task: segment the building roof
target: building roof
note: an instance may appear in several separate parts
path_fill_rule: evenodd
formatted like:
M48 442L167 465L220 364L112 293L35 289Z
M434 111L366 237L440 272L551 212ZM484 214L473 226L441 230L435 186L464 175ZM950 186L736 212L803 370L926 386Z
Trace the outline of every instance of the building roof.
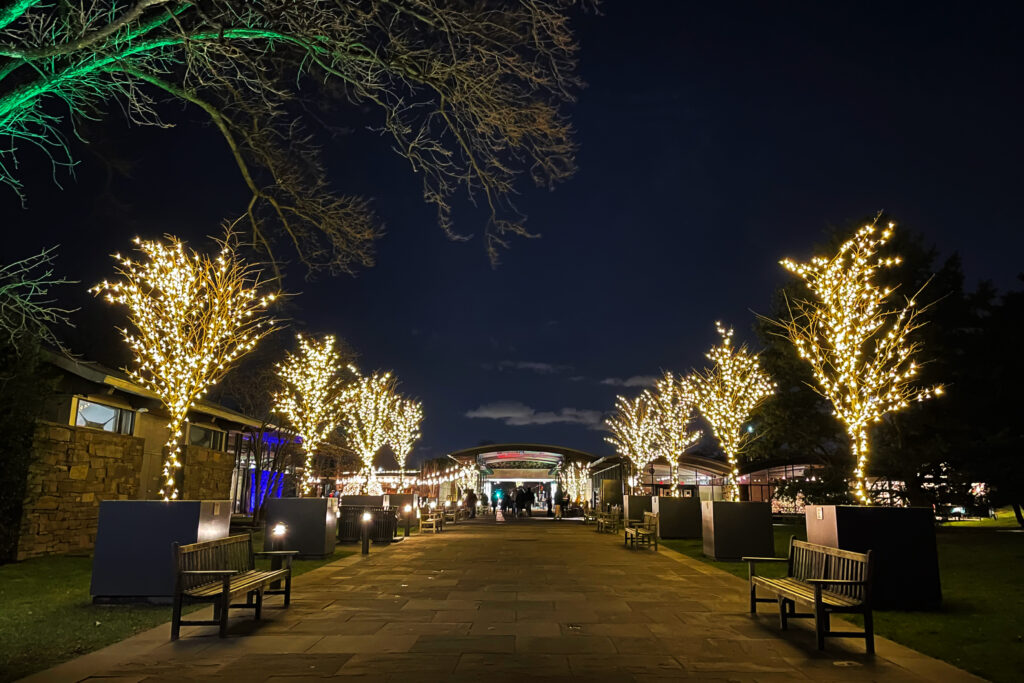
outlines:
M160 401L156 394L132 381L125 373L108 368L98 363L79 360L54 352L44 351L47 362L67 372L94 383L111 387L115 390L155 401ZM193 411L254 428L262 427L263 422L218 404L204 400L198 400Z

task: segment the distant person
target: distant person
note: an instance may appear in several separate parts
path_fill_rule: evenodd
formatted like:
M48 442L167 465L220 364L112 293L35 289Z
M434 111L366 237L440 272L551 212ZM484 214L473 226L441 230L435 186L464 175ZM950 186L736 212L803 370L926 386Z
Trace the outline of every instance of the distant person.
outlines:
M478 498L474 491L470 488L466 497L466 504L469 508L470 514L470 519L474 519L476 516L476 509Z
M532 507L535 502L535 494L532 487L526 490L525 500L525 504L528 517L532 517Z

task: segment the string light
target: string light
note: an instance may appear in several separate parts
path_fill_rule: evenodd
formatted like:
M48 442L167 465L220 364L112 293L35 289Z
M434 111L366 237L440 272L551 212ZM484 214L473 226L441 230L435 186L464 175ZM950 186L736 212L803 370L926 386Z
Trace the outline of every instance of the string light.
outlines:
M720 322L716 322L716 328L722 339L721 344L712 347L706 356L713 364L712 368L693 372L685 381L696 400L697 408L711 426L714 434L727 458L730 470L726 486L726 499L738 500L738 457L750 439L750 432L742 428L760 402L774 393L776 386L767 373L760 368L757 354L751 354L744 345L736 349L732 344L733 330L725 328Z
M421 437L420 426L423 419L423 407L421 402L410 399L401 398L396 400L394 409L390 418L389 442L400 470L404 470L407 457L411 452L415 443ZM398 486L402 487L404 482L400 481Z
M346 494L380 495L384 490L373 469L373 461L377 453L389 441L391 421L397 399L394 389L395 382L390 372L374 373L368 376L361 375L356 367L350 365L349 369L356 378L344 388L342 400L342 422L348 447L361 459L363 466L357 484L359 491L345 491Z
M868 427L886 414L904 409L913 401L921 401L943 394L943 386L917 387L912 385L920 367L914 358L923 346L909 337L923 324L917 320L921 310L911 296L902 307L887 305L895 289L874 284L873 277L879 270L900 265L900 257L877 257L879 249L890 240L895 225L890 223L880 231L874 223L864 226L830 258L815 257L807 264L785 259L780 264L802 279L815 298L793 301L789 320L779 322L801 357L810 364L821 395L832 403L834 415L845 425L855 463L853 493L862 504L870 504L866 480L869 451Z
M187 249L179 238L167 235L163 241L134 239L135 247L144 257L138 260L114 254L119 281L105 281L88 290L95 295L103 295L108 302L127 306L130 326L119 330L134 355L134 367L126 369L132 379L156 395L169 413L168 434L161 492L165 501L179 498L176 476L181 464L180 449L189 410L227 373L233 363L253 349L258 341L275 329L274 321L265 316L265 310L278 294L262 292L264 285L259 268L240 259L235 252L235 238L230 234L216 243L221 247L215 258Z
M306 338L298 334L298 354L287 353L284 361L276 366L278 376L285 388L273 395L275 412L285 417L302 440L305 456L305 474L301 485L303 494L308 495L317 479L314 475L314 460L317 449L337 427L341 417L342 381L340 377L340 356L334 335L327 335L321 340Z

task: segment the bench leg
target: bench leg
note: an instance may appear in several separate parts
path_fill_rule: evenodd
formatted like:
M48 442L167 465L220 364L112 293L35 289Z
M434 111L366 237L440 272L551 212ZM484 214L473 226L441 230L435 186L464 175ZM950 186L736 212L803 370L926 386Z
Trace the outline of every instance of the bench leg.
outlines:
M826 636L830 630L829 623L829 615L820 602L815 604L814 611L814 618L817 648L819 650L824 650Z
M292 576L290 570L285 579L285 583L284 606L287 607L290 605L291 590Z
M222 603L220 607L219 618L219 637L224 638L227 636L229 606L230 600L230 594L224 593L221 599Z
M750 598L750 614L756 614L757 597L756 596L756 585L751 581L753 580L748 579L749 590Z
M180 635L180 625L182 609L182 598L180 593L176 593L173 603L172 615L171 634L171 640L174 641L179 639Z
M262 611L264 594L264 590L261 586L255 593L255 620L261 620Z
M869 609L864 612L864 621L865 641L866 651L870 656L875 654L873 620L873 611Z
M780 622L780 629L784 631L788 630L788 625L787 602L783 596L779 595L778 598L778 603Z

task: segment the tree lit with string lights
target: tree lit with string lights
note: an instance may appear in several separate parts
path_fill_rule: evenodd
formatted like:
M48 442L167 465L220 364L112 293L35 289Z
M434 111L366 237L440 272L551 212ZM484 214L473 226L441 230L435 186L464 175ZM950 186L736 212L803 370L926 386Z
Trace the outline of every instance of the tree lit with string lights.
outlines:
M413 399L400 398L395 401L394 410L391 416L389 432L389 443L395 456L400 472L399 488L404 487L404 470L408 456L421 436L420 425L423 419L423 408L422 403Z
M854 462L853 493L862 504L870 504L866 480L869 455L869 426L889 414L943 393L942 385L922 387L913 385L920 366L915 359L922 347L912 336L922 325L920 314L925 308L918 306L916 299L920 292L906 298L901 306L890 303L896 288L878 286L873 280L879 271L899 265L902 260L897 256L879 257L879 250L892 238L894 223L881 229L873 223L864 226L830 258L814 257L806 264L787 259L780 262L783 267L803 280L813 297L791 301L789 319L779 322L800 356L810 364L817 384L816 390L832 404L835 416L843 423L850 441Z
M557 478L561 488L573 503L577 503L587 495L590 484L590 470L588 464L576 461L562 465L559 470Z
M683 378L678 378L672 373L667 371L656 383L654 390L651 394L651 400L656 426L656 439L659 450L669 463L673 493L678 489L678 459L699 441L702 435L701 430L691 428L697 408L696 399L690 386Z
M305 455L302 494L309 494L317 480L314 471L314 459L318 448L337 427L341 419L343 386L341 375L340 355L334 335L327 335L321 340L305 337L300 334L298 338L298 353L286 353L285 360L277 366L277 374L284 388L274 395L274 411L285 418L302 440Z
M730 468L726 488L727 500L738 500L738 457L752 437L743 427L756 407L774 393L776 387L768 374L761 368L756 354L749 352L746 346L735 347L732 342L733 330L716 321L716 328L721 338L721 344L712 347L705 357L713 363L712 368L694 372L685 380L696 399L698 410L708 422L726 457Z
M138 260L114 254L119 280L105 281L89 290L127 308L129 326L119 330L134 355L134 367L126 369L132 379L156 395L170 415L161 493L165 501L180 497L176 477L181 466L180 449L189 410L229 371L231 365L254 348L258 341L275 329L274 322L264 312L277 295L262 282L260 268L239 258L235 237L230 234L218 241L219 251L212 257L188 249L179 238L168 236L163 240L135 240L136 249L143 255Z
M605 425L612 434L604 439L614 446L618 453L629 460L634 471L627 480L631 490L639 484L639 476L647 465L660 455L658 440L658 418L654 403L654 399L649 392L645 391L633 399L622 396L616 397L614 414L605 420Z
M391 421L397 399L395 391L395 380L390 372L375 372L367 376L361 375L355 366L348 366L356 378L344 388L342 404L342 425L347 445L362 461L363 467L358 477L351 481L344 493L376 495L383 493L383 488L373 468L374 458L383 446L389 442Z

